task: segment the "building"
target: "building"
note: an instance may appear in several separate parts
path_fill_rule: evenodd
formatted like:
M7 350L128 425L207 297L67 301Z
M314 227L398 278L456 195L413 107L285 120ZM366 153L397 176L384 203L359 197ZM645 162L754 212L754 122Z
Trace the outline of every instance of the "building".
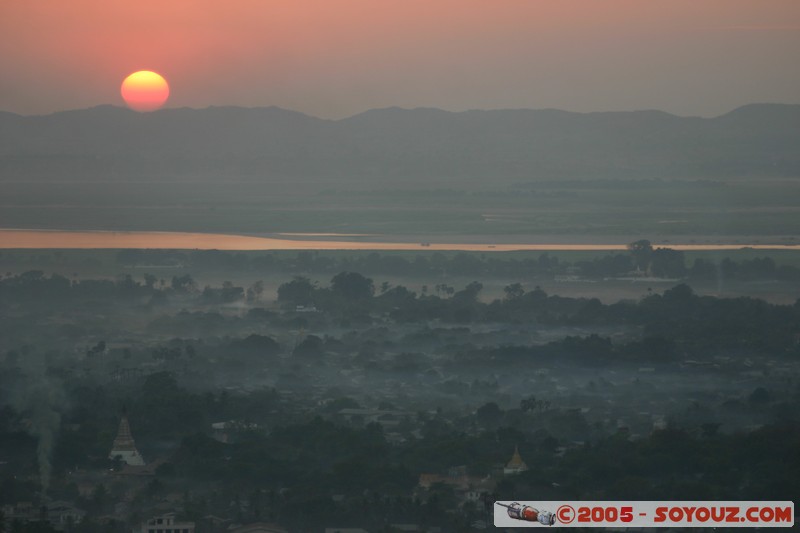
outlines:
M272 523L257 522L253 523L247 524L234 528L228 528L229 533L288 533L288 531L280 526Z
M113 460L119 457L122 461L128 465L137 466L144 466L145 462L139 453L135 445L131 432L126 412L123 412L117 435L113 443L109 458Z
M86 512L65 501L52 501L44 505L38 507L29 502L21 502L11 505L6 505L0 508L5 519L5 524L0 519L0 527L11 528L11 524L16 521L24 524L40 522L49 522L54 529L61 531L81 522L86 514Z
M467 490L473 484L481 479L468 476L465 466L450 467L446 475L426 473L421 473L419 479L418 486L424 489L429 489L435 484L439 483L451 486L455 489Z
M47 504L47 519L55 529L60 530L71 527L73 525L81 522L85 516L86 512L77 508L68 502L62 501L53 501Z
M518 450L518 446L515 446L514 453L511 459L506 465L503 470L504 475L512 475L520 473L529 470L526 464L521 457Z
M230 443L235 441L238 436L247 432L257 431L260 429L258 425L254 423L249 423L242 421L231 420L224 422L211 423L212 434L212 438L222 443Z
M478 476L471 476L467 474L466 465L449 468L446 475L426 473L420 474L418 485L419 489L426 491L430 489L436 484L441 484L451 487L456 497L463 501L479 502L484 495L491 492L494 489L496 482L489 476L482 478Z
M195 533L195 522L176 522L174 512L163 515L152 518L142 524L139 533Z
M8 526L15 520L25 523L42 519L43 517L43 510L33 504L32 502L26 501L13 504L4 505L0 510L3 514Z
M350 423L359 423L363 424L378 423L385 428L390 428L397 427L403 420L411 417L412 413L406 411L396 410L366 409L360 408L345 408L338 411L338 417Z

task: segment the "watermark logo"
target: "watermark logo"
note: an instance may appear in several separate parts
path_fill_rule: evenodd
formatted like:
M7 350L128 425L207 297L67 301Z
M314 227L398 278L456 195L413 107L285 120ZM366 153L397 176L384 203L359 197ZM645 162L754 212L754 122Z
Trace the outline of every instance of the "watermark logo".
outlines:
M494 508L494 525L500 527L708 527L792 527L794 523L794 503L790 501L637 501L626 502L606 501L567 502L561 501L496 501Z

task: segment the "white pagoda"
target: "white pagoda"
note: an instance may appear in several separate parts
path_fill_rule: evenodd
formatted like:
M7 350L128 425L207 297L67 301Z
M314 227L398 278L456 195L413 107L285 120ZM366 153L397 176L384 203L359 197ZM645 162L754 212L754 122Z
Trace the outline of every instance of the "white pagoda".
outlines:
M113 443L112 449L109 455L110 460L118 457L124 462L129 465L138 466L142 466L146 464L139 453L135 445L131 432L126 412L124 410L119 425L118 433Z

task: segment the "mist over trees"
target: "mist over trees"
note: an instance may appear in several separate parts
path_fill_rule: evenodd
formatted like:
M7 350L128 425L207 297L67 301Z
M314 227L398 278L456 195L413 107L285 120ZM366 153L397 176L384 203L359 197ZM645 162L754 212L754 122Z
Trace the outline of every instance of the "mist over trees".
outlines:
M747 297L720 298L694 289L704 283L795 283L797 268L773 257L697 258L641 240L624 252L558 256L551 254L248 253L189 251L123 251L107 253L103 263L85 262L94 252L75 253L75 268L112 269L94 278L64 269L74 258L3 251L0 260L12 270L0 277L0 453L0 503L16 518L24 501L64 501L85 514L68 527L73 533L91 533L101 527L121 532L168 507L209 533L221 532L229 523L276 522L289 531L315 531L347 524L378 531L389 523L461 532L481 530L492 515L483 502L512 499L722 498L726 499L783 498L797 489L798 333L800 306ZM639 284L638 296L612 299L558 293L539 285L558 279L601 287L617 278ZM148 473L132 475L131 466L108 456L124 408ZM515 449L529 469L513 475L504 471ZM31 526L17 518L8 523L17 532ZM24 271L33 260L49 266ZM304 514L309 505L326 512Z
M790 264L780 264L768 256L736 261L726 257L719 260L698 258L690 261L685 258L685 253L665 246L653 246L647 239L630 245L642 246L642 250L632 249L627 253L607 253L585 260L568 261L547 253L518 259L514 255L499 257L488 254L474 254L463 252L447 254L435 252L431 254L361 253L337 257L304 250L292 255L272 253L247 254L234 252L202 251L190 252L130 250L117 253L116 262L121 266L135 266L179 264L197 268L218 268L244 272L273 272L293 274L299 283L291 286L299 300L306 299L313 283L304 276L311 274L336 274L349 271L366 272L390 276L408 276L431 277L445 273L451 276L491 276L514 277L521 279L545 279L572 274L598 279L631 275L649 275L660 278L699 280L729 280L734 281L771 280L800 281L800 269Z

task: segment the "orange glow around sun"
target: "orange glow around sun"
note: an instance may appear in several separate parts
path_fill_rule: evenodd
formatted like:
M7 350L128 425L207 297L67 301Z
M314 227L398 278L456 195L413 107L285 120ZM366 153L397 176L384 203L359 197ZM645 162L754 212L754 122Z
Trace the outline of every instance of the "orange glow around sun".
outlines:
M156 110L163 106L169 96L169 86L165 79L157 73L150 71L143 70L131 74L122 82L121 89L121 94L126 103L131 109L141 112L147 112Z

